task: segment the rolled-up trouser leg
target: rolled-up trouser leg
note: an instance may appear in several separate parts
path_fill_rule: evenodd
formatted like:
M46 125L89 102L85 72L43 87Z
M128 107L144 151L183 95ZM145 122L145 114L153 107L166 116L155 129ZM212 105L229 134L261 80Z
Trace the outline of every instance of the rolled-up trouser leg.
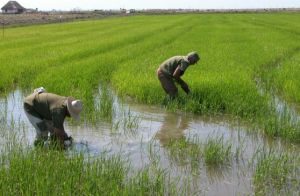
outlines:
M160 82L164 90L171 98L175 98L177 95L178 94L178 90L173 79L171 77L167 76L159 69L157 71L157 75Z

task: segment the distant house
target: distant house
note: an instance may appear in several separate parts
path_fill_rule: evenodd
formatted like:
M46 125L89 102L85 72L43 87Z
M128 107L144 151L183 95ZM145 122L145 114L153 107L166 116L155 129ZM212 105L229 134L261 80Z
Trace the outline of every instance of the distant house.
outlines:
M8 3L4 5L1 9L3 13L16 14L22 13L27 10L16 1L9 1Z
M30 8L27 8L25 12L28 13L37 13L38 12L38 8L34 9Z
M120 8L120 13L126 13L126 9L122 8Z

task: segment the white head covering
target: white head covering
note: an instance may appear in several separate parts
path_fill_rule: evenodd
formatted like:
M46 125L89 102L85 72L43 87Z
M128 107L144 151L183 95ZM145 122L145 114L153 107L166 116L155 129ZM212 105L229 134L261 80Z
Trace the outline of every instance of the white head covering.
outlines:
M83 105L81 100L76 100L72 97L68 97L67 100L67 108L72 118L78 121L80 118L80 112L82 111Z

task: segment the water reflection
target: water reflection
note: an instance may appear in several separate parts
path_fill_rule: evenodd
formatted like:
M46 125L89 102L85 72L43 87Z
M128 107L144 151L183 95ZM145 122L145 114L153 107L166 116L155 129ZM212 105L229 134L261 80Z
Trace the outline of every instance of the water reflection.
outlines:
M189 125L189 120L186 116L182 115L176 115L178 116L168 114L164 116L164 121L163 119L161 127L157 133L156 132L155 138L159 140L162 146L167 146L170 142L171 141L185 138L185 131L188 129Z

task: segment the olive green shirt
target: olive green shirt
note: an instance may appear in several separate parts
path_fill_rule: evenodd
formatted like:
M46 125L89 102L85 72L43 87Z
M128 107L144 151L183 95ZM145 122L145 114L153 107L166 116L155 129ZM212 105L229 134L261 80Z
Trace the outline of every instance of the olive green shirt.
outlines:
M66 103L67 97L65 97L50 93L34 93L25 98L24 103L24 107L27 112L32 115L42 119L51 120L53 123L53 127L63 129L63 123L66 116L68 115Z
M184 72L190 64L186 56L175 56L173 57L172 57L163 62L159 67L163 73L167 75L172 77L177 67L179 66L179 69Z

